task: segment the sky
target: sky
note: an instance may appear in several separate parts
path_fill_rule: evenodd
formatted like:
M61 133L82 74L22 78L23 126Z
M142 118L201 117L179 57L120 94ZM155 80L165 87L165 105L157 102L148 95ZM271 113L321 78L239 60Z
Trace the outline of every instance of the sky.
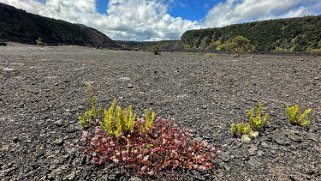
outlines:
M321 0L0 0L0 2L11 5L31 13L76 23L84 24L94 28L104 33L111 38L115 40L147 41L170 40L179 39L182 34L187 30L196 29L227 26L227 25L254 21L280 18L299 17L309 15L321 15Z

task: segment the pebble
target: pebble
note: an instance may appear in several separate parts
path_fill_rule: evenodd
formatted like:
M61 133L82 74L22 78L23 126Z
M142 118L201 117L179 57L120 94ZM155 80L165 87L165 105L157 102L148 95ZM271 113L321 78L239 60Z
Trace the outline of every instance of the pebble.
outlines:
M66 176L65 176L63 180L70 181L71 181L75 179L76 175L75 171L72 172L72 173Z
M55 125L59 127L63 126L64 125L62 120L58 120L54 122Z
M251 145L250 150L249 148L248 152L250 156L255 156L256 154L258 149L255 145Z
M142 181L142 179L138 177L133 176L128 180L131 181Z
M64 142L63 139L56 139L54 142L54 144L59 145L63 145Z
M132 79L128 77L127 77L120 77L119 80L126 81L128 81Z
M133 88L133 85L132 84L128 84L128 88Z

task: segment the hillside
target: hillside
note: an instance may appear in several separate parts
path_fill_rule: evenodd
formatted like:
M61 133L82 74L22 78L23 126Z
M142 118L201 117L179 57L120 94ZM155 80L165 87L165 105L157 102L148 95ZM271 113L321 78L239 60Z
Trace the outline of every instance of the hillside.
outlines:
M116 43L117 43L123 47L124 49L137 50L150 50L155 46L159 46L161 50L169 51L174 50L177 46L179 42L178 40L163 40L161 41L147 41L143 42L133 41L116 41Z
M184 33L179 44L179 49L198 49L219 50L219 45L224 43L238 35L241 35L249 39L255 47L257 51L261 52L278 51L321 51L321 15L319 16L310 16L298 18L280 19L255 22L232 25L220 28L215 28L196 30L191 30Z
M92 28L84 26L85 25L74 24L60 20L56 20L54 19L28 13L22 10L17 9L11 6L1 3L0 4L0 41L11 41L23 43L35 43L35 40L41 37L45 43L50 44L64 44L79 45L96 46L108 48L115 48L119 46L108 37L102 33Z

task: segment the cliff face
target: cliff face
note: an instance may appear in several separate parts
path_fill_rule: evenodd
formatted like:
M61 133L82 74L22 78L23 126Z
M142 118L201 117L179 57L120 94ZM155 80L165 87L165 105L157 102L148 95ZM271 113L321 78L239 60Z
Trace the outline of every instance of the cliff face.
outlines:
M67 44L76 45L97 46L107 48L118 48L119 46L112 40L104 34L92 28L77 24L73 24L65 21L59 20L54 19L32 14L8 5L0 3L0 40L5 41L13 41L23 43L35 43L35 40L41 37L45 43L50 44Z
M184 33L181 38L178 49L207 49L218 50L220 45L224 43L238 35L241 35L249 39L256 48L257 51L321 51L321 16L307 16L307 17L283 19L271 20L263 21L232 25L220 28L215 28L196 30L191 30Z

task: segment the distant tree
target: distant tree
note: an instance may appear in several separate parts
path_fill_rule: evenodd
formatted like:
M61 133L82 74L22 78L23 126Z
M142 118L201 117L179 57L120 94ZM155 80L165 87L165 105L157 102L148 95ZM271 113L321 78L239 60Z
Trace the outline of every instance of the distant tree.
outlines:
M226 48L227 49L233 52L234 54L239 55L245 53L249 53L254 51L255 49L255 47L251 44L250 40L240 35L237 36L227 42L225 46Z
M157 45L153 47L153 51L154 55L160 55L161 54L160 47Z
M37 41L36 39L36 44L39 46L44 46L45 44L45 43L41 37L38 37Z

